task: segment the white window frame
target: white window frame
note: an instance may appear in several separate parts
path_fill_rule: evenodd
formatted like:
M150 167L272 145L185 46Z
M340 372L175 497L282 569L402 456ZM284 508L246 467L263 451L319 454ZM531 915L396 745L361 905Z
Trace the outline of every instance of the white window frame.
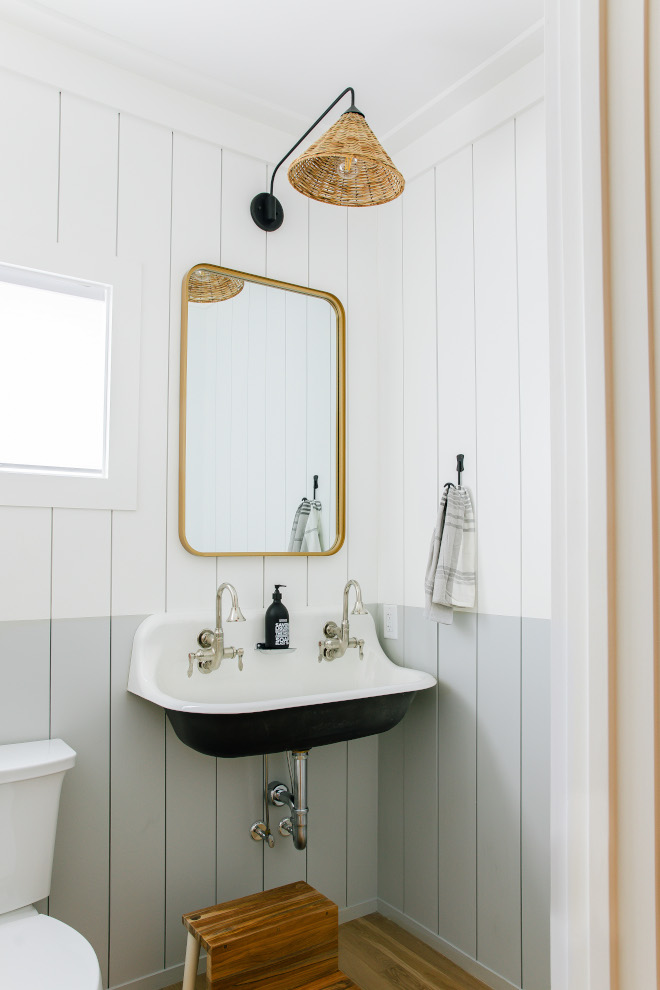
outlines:
M137 505L137 483L141 294L141 265L134 261L79 251L58 244L47 247L27 245L0 248L0 262L7 265L112 286L112 300L110 321L107 476L25 472L0 468L0 505L108 509L135 509Z

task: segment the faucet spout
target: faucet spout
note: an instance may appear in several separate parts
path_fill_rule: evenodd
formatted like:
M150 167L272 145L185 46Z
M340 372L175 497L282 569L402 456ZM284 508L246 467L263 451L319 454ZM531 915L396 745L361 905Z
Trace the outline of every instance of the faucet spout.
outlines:
M231 608L227 620L229 622L245 620L238 603L238 596L235 587L228 582L224 582L218 587L216 597L216 627L215 631L217 643L219 649L224 649L224 633L222 623L222 596L224 591L229 590L231 597Z
M246 621L239 606L237 592L232 584L225 582L218 587L216 595L216 622L214 631L206 629L199 634L198 641L201 649L188 655L189 666L187 675L191 678L196 663L199 670L204 673L209 673L219 668L222 660L237 657L239 670L243 671L243 648L225 647L224 642L224 632L222 622L222 596L225 590L229 590L231 597L231 607L226 622Z
M351 587L355 588L356 600L351 615L361 615L368 614L362 602L362 592L359 584L355 579L350 579L345 586L343 594L343 607L341 628L333 621L327 622L324 627L324 634L327 639L319 641L319 652L318 659L320 663L324 660L332 660L342 657L348 648L358 648L361 660L363 656L364 640L350 637L348 611L349 592Z

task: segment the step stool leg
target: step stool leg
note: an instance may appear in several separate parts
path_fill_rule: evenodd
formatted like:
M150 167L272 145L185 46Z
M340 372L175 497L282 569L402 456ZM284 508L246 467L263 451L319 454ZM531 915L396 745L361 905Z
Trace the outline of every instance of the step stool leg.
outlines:
M200 944L193 934L189 932L187 938L185 961L182 990L195 990L196 981L200 950Z

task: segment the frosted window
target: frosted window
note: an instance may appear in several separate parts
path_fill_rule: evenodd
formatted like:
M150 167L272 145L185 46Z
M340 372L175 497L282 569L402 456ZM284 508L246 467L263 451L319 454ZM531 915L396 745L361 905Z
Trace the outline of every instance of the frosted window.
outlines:
M58 473L105 477L107 472L108 395L110 287L0 264L0 469L28 473Z

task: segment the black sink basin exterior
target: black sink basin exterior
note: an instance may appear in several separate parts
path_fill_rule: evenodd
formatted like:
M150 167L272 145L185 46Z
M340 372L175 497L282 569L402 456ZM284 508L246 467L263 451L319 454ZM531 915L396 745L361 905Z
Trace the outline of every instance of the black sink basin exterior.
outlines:
M406 713L416 692L405 692L358 699L252 713L230 714L208 714L185 712L167 709L167 714L176 734L182 742L201 753L215 757L238 757L282 752L288 750L307 750L315 747L367 736L385 731L398 724Z

